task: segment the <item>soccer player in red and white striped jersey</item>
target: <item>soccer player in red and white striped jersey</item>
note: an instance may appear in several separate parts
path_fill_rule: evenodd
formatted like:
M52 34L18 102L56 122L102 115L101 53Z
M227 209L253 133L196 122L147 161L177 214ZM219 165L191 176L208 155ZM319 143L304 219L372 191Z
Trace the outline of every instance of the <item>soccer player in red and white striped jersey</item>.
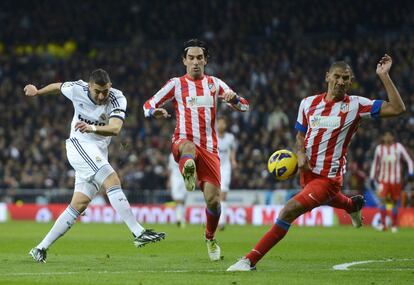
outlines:
M186 67L186 72L184 76L172 78L152 97L144 104L143 108L146 117L153 117L157 119L170 117L166 109L162 108L165 103L171 101L174 107L176 116L176 125L172 140L172 151L174 158L179 164L179 168L183 176L187 191L194 191L197 178L207 204L206 215L207 219L205 235L209 257L213 261L221 260L220 249L214 237L221 213L220 204L220 163L218 152L216 121L217 101L223 101L236 110L243 112L250 108L247 100L238 95L221 80L213 76L205 75L204 70L209 54L205 43L197 39L193 39L186 42L183 47L182 56L183 63Z
M353 74L350 66L344 62L337 62L333 63L326 74L325 80L329 86L327 92L314 96L304 98L300 104L296 126L298 132L296 137L298 164L301 174L301 182L302 190L288 202L280 212L278 218L273 226L247 255L228 268L228 271L249 271L254 269L257 262L276 244L285 236L292 222L302 214L324 204L343 209L350 213L354 227L359 227L363 224L360 211L364 204L364 198L360 195L349 198L341 193L342 182L346 161L345 156L351 139L362 119L368 117L384 117L397 116L405 111L405 106L389 75L392 62L391 56L384 55L377 65L376 72L384 85L388 96L388 101L378 100L372 100L357 96L350 96L346 94L352 83Z
M398 201L400 200L402 184L402 159L404 159L407 164L408 170L410 176L414 176L414 170L413 161L402 144L395 142L393 134L388 131L383 134L383 144L378 145L375 150L374 159L371 167L370 178L373 181L377 181L378 189L378 193L381 203L380 207L381 221L381 230L386 230L386 203L389 202L393 205L391 218L392 222L392 232L397 232Z

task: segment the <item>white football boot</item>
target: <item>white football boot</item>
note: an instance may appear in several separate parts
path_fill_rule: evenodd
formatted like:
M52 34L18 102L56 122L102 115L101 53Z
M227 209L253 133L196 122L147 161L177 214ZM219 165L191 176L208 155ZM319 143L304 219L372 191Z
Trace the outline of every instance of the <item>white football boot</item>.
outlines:
M256 268L255 266L251 266L251 264L250 260L244 257L240 259L237 262L231 266L226 270L230 272L239 271L251 271L256 270Z

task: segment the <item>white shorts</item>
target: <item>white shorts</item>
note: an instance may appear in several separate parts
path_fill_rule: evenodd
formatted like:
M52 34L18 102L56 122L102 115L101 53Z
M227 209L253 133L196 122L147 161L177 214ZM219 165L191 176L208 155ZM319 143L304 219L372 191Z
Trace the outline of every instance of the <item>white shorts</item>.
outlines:
M185 200L187 193L185 186L183 177L180 175L173 175L170 177L171 191L171 195L174 201L181 200Z
M75 192L80 192L92 199L99 191L100 186L94 179L95 174L97 173L99 169L106 165L109 165L107 148L101 148L97 145L93 143L81 142L75 138L66 139L66 148L68 161L75 170Z
M229 165L221 165L220 169L221 173L221 191L224 192L228 192L230 188L231 178L231 166Z

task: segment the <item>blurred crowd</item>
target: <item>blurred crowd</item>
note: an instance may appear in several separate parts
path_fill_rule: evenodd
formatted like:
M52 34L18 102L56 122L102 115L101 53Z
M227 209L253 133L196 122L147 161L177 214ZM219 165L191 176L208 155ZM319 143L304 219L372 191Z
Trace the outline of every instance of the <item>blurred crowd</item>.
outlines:
M41 87L52 82L88 79L89 72L99 67L109 71L114 87L123 91L128 100L127 118L121 135L113 139L110 149L110 161L121 177L124 189L165 189L167 179L167 161L175 120L158 121L144 119L141 105L171 78L185 73L180 56L182 41L197 36L210 44L211 54L206 72L222 79L237 92L249 100L251 109L248 113L233 112L224 105L218 111L228 117L230 124L229 129L238 139L237 159L239 167L233 171L231 189L253 189L298 188L296 179L277 183L267 172L267 158L273 151L283 148L294 149L297 108L302 98L323 92L326 88L325 73L331 62L343 59L351 64L356 78L350 93L370 98L386 99L386 93L375 73L376 63L384 53L389 53L394 61L391 74L407 106L407 112L399 119L364 121L350 146L345 188L361 190L372 160L374 147L379 143L384 130L391 130L412 154L414 150L414 78L412 74L414 62L414 4L410 1L358 1L351 5L346 2L320 1L314 6L308 1L142 1L42 1L0 2L0 122L0 189L21 188L73 188L74 174L66 159L65 144L73 114L72 103L60 95L37 98L24 97L22 90L25 84L31 83ZM48 50L48 44L62 44L72 42L70 53L57 56ZM38 46L46 47L35 52Z

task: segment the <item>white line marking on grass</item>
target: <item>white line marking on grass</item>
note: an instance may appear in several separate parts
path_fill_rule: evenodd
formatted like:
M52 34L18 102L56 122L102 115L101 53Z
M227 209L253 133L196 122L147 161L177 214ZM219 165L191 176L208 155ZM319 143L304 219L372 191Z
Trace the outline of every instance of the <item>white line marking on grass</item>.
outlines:
M414 259L385 259L381 260L373 260L357 261L335 265L333 266L333 270L350 270L349 266L350 267L356 265L362 264L373 263L387 262L406 261L413 261ZM380 269L382 270L386 270L390 271L395 270L414 270L414 268L389 268L385 269ZM376 269L357 269L357 268L354 270L378 270Z

